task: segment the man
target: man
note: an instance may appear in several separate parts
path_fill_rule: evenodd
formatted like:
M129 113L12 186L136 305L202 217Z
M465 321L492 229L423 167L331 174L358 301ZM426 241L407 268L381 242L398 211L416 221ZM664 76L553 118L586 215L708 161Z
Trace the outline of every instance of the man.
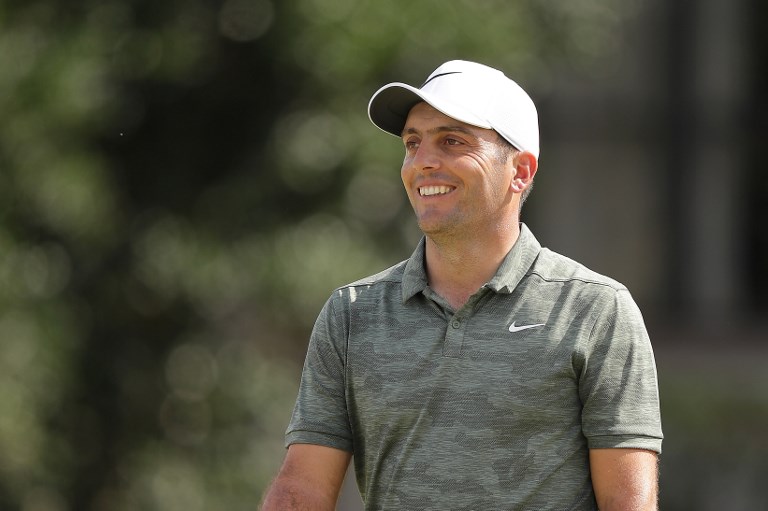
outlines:
M376 91L369 105L370 120L381 129L402 138L406 152L400 175L424 236L411 258L383 272L336 290L320 313L311 338L295 410L286 434L287 455L279 474L265 498L264 509L334 509L345 471L353 452L358 484L367 509L385 510L567 510L651 510L657 508L657 460L662 438L653 352L639 311L625 287L541 246L520 219L520 208L537 172L539 151L538 119L535 106L524 90L498 70L467 61L451 61L437 68L419 89L396 82Z

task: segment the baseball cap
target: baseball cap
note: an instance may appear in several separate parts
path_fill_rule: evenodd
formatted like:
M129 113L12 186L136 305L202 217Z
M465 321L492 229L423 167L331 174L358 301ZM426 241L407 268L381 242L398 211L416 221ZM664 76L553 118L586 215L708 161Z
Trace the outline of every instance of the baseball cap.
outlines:
M440 65L419 88L403 83L396 82L385 85L372 96L368 106L369 118L378 128L400 138L407 117L412 107L422 100L444 114L459 121L485 129L493 129L519 150L531 152L537 159L539 155L539 135L537 110L531 98L517 83L505 76L503 72L479 63L460 60L453 60Z

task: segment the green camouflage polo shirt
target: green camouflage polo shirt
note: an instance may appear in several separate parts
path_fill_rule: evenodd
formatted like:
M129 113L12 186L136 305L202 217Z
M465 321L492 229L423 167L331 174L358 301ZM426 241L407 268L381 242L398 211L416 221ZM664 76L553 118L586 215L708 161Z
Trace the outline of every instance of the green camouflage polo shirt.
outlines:
M639 448L660 452L662 437L654 356L641 314L626 287L546 248L522 225L521 236L494 276L456 312L428 287L424 265L424 239L411 258L381 273L337 289L321 311L311 337L295 409L286 434L286 444L313 443L354 452L358 486L368 510L486 510L509 509L594 510L596 506L589 473L588 452L589 448Z

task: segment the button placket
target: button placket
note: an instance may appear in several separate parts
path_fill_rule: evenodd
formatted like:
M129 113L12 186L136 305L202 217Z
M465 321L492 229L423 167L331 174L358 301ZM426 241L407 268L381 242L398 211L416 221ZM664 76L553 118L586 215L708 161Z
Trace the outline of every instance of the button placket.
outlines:
M466 324L466 322L462 317L455 316L450 319L446 334L444 346L443 355L447 357L460 357Z

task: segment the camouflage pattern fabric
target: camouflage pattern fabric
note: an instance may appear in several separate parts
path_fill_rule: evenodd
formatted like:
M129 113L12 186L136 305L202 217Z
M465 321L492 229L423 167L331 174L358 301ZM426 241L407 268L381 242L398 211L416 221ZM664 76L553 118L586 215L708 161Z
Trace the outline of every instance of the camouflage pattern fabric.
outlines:
M286 443L313 443L354 452L358 483L367 509L384 510L596 509L588 467L588 448L640 448L660 452L662 437L654 356L640 312L625 287L543 247L524 224L520 238L489 283L484 286L457 312L428 287L424 267L424 240L409 259L385 271L336 290L321 311L311 337L296 406L286 434Z

